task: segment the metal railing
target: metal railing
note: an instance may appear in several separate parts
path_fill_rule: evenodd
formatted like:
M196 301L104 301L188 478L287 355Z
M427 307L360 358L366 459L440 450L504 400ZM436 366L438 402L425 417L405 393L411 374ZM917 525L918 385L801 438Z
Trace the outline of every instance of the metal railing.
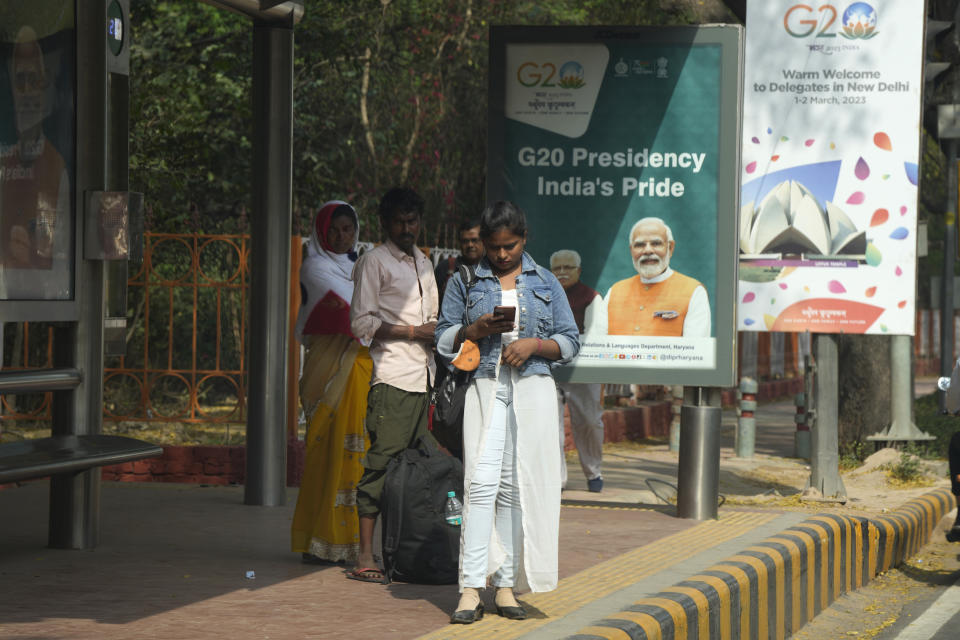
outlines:
M133 315L128 321L127 356L107 359L104 375L104 421L116 422L237 423L245 421L246 379L247 302L249 279L249 236L242 235L167 234L146 233L143 264L128 280L128 307ZM7 329L19 332L17 353L8 358L16 363L2 374L35 375L28 372L52 365L53 328L27 323ZM0 396L0 420L50 420L50 393L30 394L28 389L18 388L15 393L29 393L31 399L6 395Z

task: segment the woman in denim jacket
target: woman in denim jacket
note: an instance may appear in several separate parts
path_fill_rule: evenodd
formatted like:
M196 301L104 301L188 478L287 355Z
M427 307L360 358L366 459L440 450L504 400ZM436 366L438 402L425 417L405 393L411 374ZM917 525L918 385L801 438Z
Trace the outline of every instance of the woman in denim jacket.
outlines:
M527 614L514 597L513 587L549 592L557 586L561 453L556 435L557 414L556 389L551 371L554 366L571 361L579 350L579 335L567 298L555 276L524 252L527 228L523 211L513 203L501 201L487 207L480 218L485 254L476 268L474 283L468 288L457 273L449 280L436 329L437 350L448 363L457 355L465 339L478 345L481 359L466 393L463 436L465 476L460 578L461 600L450 622L468 624L483 617L483 604L480 595L491 573L497 612L506 618L523 619ZM496 306L516 307L515 321L493 314Z

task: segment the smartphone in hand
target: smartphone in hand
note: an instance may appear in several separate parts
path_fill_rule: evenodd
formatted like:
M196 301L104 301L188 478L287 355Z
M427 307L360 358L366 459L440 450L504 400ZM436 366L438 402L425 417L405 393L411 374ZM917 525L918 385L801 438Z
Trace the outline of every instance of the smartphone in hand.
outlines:
M493 315L495 319L515 321L516 307L512 306L498 306L494 306Z

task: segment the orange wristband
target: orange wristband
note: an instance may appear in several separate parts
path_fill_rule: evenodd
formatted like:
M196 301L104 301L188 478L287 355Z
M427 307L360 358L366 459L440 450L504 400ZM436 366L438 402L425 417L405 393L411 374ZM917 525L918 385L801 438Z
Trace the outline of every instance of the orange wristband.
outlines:
M415 330L414 326L410 325L409 327L408 325L408 339L413 342L415 335Z

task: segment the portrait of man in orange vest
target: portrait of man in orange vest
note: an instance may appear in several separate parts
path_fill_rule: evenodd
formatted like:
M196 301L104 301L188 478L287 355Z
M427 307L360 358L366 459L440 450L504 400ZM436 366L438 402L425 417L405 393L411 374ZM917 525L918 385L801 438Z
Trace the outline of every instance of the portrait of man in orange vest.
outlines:
M638 274L617 282L609 290L604 300L607 310L609 335L709 337L711 333L711 313L706 289L698 280L675 271L669 266L676 244L670 227L660 218L649 217L639 220L628 235L632 261Z
M61 299L71 296L70 263L69 179L63 157L44 134L44 121L56 108L51 100L50 81L36 32L28 25L19 29L8 63L12 89L14 119L18 138L15 145L0 145L0 298Z

